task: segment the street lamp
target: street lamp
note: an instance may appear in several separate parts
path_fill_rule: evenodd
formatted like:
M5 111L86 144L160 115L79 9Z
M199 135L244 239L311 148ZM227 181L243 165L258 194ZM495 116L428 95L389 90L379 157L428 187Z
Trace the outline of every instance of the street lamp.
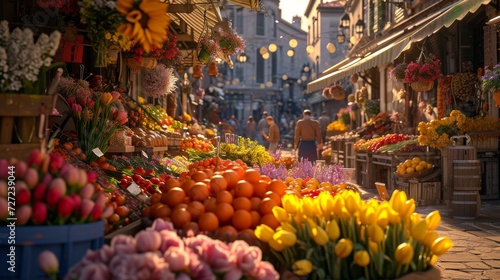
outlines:
M349 28L350 24L350 19L348 14L346 13L344 13L340 20L341 24L339 25L344 28Z
M343 30L339 30L339 32L337 36L337 39L338 43L342 44L343 43L345 42L345 36L343 32L341 31Z
M365 26L365 24L360 18L355 25L355 32L358 34L362 34L364 30Z
M248 56L244 53L240 53L237 57L237 61L240 63L246 63L248 59Z

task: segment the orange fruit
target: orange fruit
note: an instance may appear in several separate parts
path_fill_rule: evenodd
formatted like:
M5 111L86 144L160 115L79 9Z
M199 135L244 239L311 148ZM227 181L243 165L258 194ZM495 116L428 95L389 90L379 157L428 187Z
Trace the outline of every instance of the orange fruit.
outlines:
M156 219L157 218L165 218L170 216L172 211L171 210L168 206L162 203L157 203L151 206L151 208L150 213L152 218Z
M232 167L232 169L233 170L237 173L238 177L238 180L243 180L245 175L245 169L243 167L239 166L236 166Z
M268 197L275 201L278 206L282 205L281 204L281 197L277 194L275 192L269 191L267 193L266 191L265 197Z
M181 187L187 194L188 192L189 191L191 187L193 187L196 182L194 180L190 179L186 179L182 182Z
M250 211L251 219L252 220L250 228L256 228L256 227L262 223L260 223L261 217L261 216L259 212L257 211L252 211L254 210Z
M150 205L152 205L160 202L161 198L162 198L162 194L158 193L153 194L150 198Z
M216 198L210 197L206 200L205 200L203 204L204 204L205 210L207 212L215 212L217 205L218 204Z
M233 201L233 197L231 193L229 191L225 190L218 193L217 193L216 197L217 203L227 203L231 204Z
M252 217L250 213L248 211L240 209L241 210L236 210L233 215L231 220L234 227L239 230L249 229L252 223Z
M252 197L253 193L253 185L248 182L244 180L239 180L234 189L234 195L237 197L243 196L248 198Z
M210 178L214 175L214 172L210 169L207 168L202 171L205 172L209 179Z
M280 224L279 222L271 212L270 214L266 214L261 217L260 223L263 224L267 225L273 229L277 229L276 228L281 225Z
M190 231L195 235L198 234L199 230L199 226L198 223L194 222L188 222L190 223L186 223L182 228L183 231L187 233Z
M173 207L183 202L186 197L186 195L183 189L179 187L173 187L166 192L162 194L161 201L162 203L166 204L171 207Z
M243 179L252 184L257 183L260 179L260 173L256 170L252 168L248 168L250 169L245 170L244 178Z
M142 211L142 216L145 217L150 217L151 215L151 206L147 206L149 207L145 207Z
M258 180L260 181L254 184L253 183L254 189L253 197L254 196L256 196L262 198L266 195L265 194L268 190L268 182L264 180Z
M202 201L206 200L208 198L209 194L209 190L206 184L202 182L198 182L188 191L189 197L192 199L190 200Z
M196 182L200 182L204 180L204 179L208 179L209 178L205 172L201 171L196 171L195 173L191 175L191 179L195 181Z
M269 176L265 175L261 175L260 178L260 180L265 180L263 181L270 182L272 180Z
M235 211L236 210L240 210L250 211L252 207L252 204L249 198L245 197L238 197L233 200L232 205Z
M233 189L236 185L239 179L238 180L238 175L236 172L236 171L229 169L230 170L225 170L222 174L222 175L226 180L227 186L227 190L229 190Z
M200 216L205 212L205 205L198 201L193 201L189 203L187 207L187 211L191 214L191 220L196 221L197 221Z
M214 212L216 215L220 223L225 223L230 221L234 213L234 209L232 205L228 203L219 203L221 204L217 204L217 206Z
M216 230L219 226L219 221L217 217L214 213L206 212L200 216L198 220L198 224L200 231L209 231L211 232Z
M179 209L186 209L188 208L188 204L186 203L179 203L181 204L177 204L174 208L173 206L172 210Z
M173 178L167 178L165 181L165 191L166 191L172 188L177 187L181 187L181 183L177 179Z
M227 225L220 228L219 227L218 234L218 239L223 241L226 242L231 242L235 241L238 235L238 231L234 227L230 225Z
M218 193L218 192L226 190L227 186L227 183L225 178L221 175L213 175L210 180L210 188L212 193Z
M184 225L190 222L191 222L191 215L187 210L182 208L178 208L178 209L173 210L170 217L173 224L176 229L181 229L185 226Z
M268 190L271 191L272 191L276 193L281 197L283 197L287 188L286 184L281 180L279 179L274 179L269 183Z
M268 197L266 197L261 201L259 209L260 214L264 215L268 214L272 214L272 211L273 207L278 206L276 202L272 199Z
M261 198L259 197L252 197L251 199L250 197L251 206L251 210L258 211L259 211L261 200Z

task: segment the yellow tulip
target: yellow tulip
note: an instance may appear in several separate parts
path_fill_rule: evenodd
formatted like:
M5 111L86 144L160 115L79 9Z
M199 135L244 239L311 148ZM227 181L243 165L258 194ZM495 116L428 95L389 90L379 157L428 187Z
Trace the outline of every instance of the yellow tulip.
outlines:
M275 233L275 231L270 227L264 224L260 224L262 225L257 226L254 232L256 237L260 240L267 243L273 240L273 236Z
M427 224L425 219L423 219L412 228L411 229L411 234L412 238L416 241L422 241L424 238L426 234L427 230Z
M400 191L396 189L393 193L389 201L389 203L394 210L398 212L400 212L400 211L402 207L405 203L407 201L407 197L405 192L404 191Z
M432 256L429 262L430 265L434 265L437 261L438 260L438 256L436 255L432 255Z
M368 235L371 240L377 243L380 243L384 238L384 232L381 227L377 224L373 224L368 227Z
M376 217L376 222L380 227L385 228L386 228L389 223L389 214L388 207L384 207L382 204L381 206L378 210Z
M301 207L303 215L304 215L309 218L315 217L316 216L315 206L311 197L304 197L301 201Z
M329 240L329 236L328 235L324 229L318 226L314 227L313 226L310 230L311 235L313 239L317 245L321 246L325 245L328 241Z
M324 216L326 217L331 214L333 214L334 206L334 201L333 196L326 192L321 192L318 197L320 204L319 203L320 206Z
M336 220L331 220L326 223L326 230L327 234L330 239L331 240L335 242L340 236L340 230Z
M291 219L290 218L288 214L283 208L279 207L273 207L272 212L274 216L280 223L283 222L287 222Z
M334 214L339 217L343 217L344 215L344 211L348 211L345 209L345 205L344 200L341 196L337 195L334 198L333 205L334 203Z
M397 263L404 265L409 264L413 258L414 252L413 246L409 243L401 243L396 249L395 254L395 258Z
M377 243L373 241L369 241L369 243L368 243L370 251L371 251L375 254L377 254L379 250L378 245Z
M293 233L285 230L282 230L277 232L273 235L273 239L276 241L280 244L286 247L290 247L296 244L297 240L297 236Z
M425 247L430 248L431 248L433 243L438 237L438 233L435 231L427 231L422 241L422 243Z
M292 266L293 273L300 276L304 276L309 274L312 270L313 266L311 262L310 261L306 259L302 259L302 260L295 261Z
M361 267L364 267L368 265L370 261L370 257L367 251L365 250L359 250L361 251L357 251L354 255L354 260L357 265Z
M282 199L282 203L283 207L287 213L292 214L298 213L297 212L300 206L300 201L298 197L294 194L285 194Z
M282 222L281 225L282 230L284 230L295 233L297 232L296 228L289 222Z
M431 249L434 254L438 256L440 256L446 253L450 249L453 247L453 242L447 237L438 237L433 243Z
M412 228L422 220L422 219L421 215L417 213L413 213L410 217L410 228Z
M274 250L279 252L283 251L286 247L285 245L281 244L277 241L273 239L271 239L268 243L270 247Z
M349 213L354 214L359 210L361 204L360 200L361 202L360 196L358 192L348 191L347 194L345 201L345 206Z
M375 209L373 206L367 205L367 206L360 210L359 215L360 221L362 224L369 225L373 224L375 220Z
M101 95L101 103L105 106L106 106L110 105L113 101L113 97L110 92L106 92Z
M388 218L390 223L390 224L394 225L400 223L401 221L401 216L400 218L399 213L390 207L387 207Z
M334 249L337 256L337 257L341 258L345 258L351 254L353 247L353 242L349 239L343 238L338 241Z
M436 210L427 215L425 219L427 222L427 229L430 230L435 230L439 225L441 221L440 211Z

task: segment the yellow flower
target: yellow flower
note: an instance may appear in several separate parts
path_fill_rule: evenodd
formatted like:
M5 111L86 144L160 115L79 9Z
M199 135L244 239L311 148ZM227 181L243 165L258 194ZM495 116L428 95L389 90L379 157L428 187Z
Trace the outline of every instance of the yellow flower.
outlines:
M370 205L367 205L364 209L360 210L359 215L359 219L362 224L369 225L373 224L375 221L375 208Z
M399 212L399 214L402 219L406 219L410 217L414 212L416 207L414 199L413 198L411 199L407 200Z
M438 210L435 210L427 215L425 219L427 222L427 229L430 230L434 230L439 226L441 219L441 218L440 214Z
M361 251L357 251L354 255L354 259L355 263L359 266L364 267L368 265L370 261L370 257L367 251L365 250L359 250Z
M427 224L425 219L423 219L414 226L411 230L411 235L414 240L418 241L422 241L424 238L426 234L427 228Z
M101 103L105 106L106 106L110 105L113 101L113 97L110 92L106 92L101 95Z
M117 31L141 44L143 48L146 52L150 52L151 46L162 47L162 43L167 39L167 32L170 19L166 12L167 12L168 5L157 0L142 0L137 8L135 0L118 0L118 4L116 8L120 13L124 15L127 22L118 26Z
M374 223L368 227L368 235L372 241L376 242L377 243L381 242L384 238L384 232L380 226Z
M450 249L453 247L453 242L447 237L438 237L433 243L431 249L434 254L438 256L440 256L446 253Z
M438 233L435 231L427 231L422 241L422 243L425 247L430 248L431 248L433 243L438 237Z
M372 253L377 254L379 250L378 245L379 244L373 241L369 241L368 245L371 252L374 252Z
M273 207L272 212L275 218L280 222L287 222L291 219L288 218L290 218L288 214L283 208L279 207L275 206L277 207Z
M328 242L329 238L329 237L325 230L318 226L317 226L310 228L310 232L313 239L317 245L322 246L326 244Z
M433 265L437 262L438 258L438 256L436 255L432 255L431 259L429 260L429 264L432 265Z
M275 232L272 228L264 224L260 224L262 225L257 226L254 232L257 238L262 241L266 242L266 243L273 239L273 236Z
M324 216L327 217L332 213L333 213L334 203L334 201L333 196L328 193L329 192L322 192L320 193L317 199L319 200L319 204Z
M389 211L387 206L388 205L383 203L379 208L376 215L376 222L380 227L385 228L386 228L389 222Z
M331 220L326 223L326 229L325 229L327 234L330 239L331 240L335 242L340 236L340 230L336 220Z
M302 260L295 261L292 266L293 273L300 276L304 276L309 274L312 270L313 267L311 262L310 261L306 259L302 259Z
M399 212L403 204L406 202L407 198L406 193L397 189L396 189L391 196L389 203L394 210Z
M345 206L349 213L354 214L358 211L361 204L361 201L360 196L358 192L348 191L346 195L347 196L345 199Z
M282 199L282 203L283 207L287 213L292 214L298 213L297 212L300 206L300 201L298 197L296 195L292 194L285 194Z
M409 243L401 243L397 248L395 252L395 259L397 263L404 265L409 264L413 258L414 252L413 246Z
M297 237L295 234L295 233L284 230L282 230L277 232L273 235L273 239L280 244L286 247L294 246L297 241Z
M286 246L273 239L271 239L268 243L270 247L274 250L279 252L283 251L286 247Z
M309 197L304 197L301 201L301 208L302 212L306 217L311 218L316 216L316 208L313 201L313 198Z
M282 222L281 225L281 229L284 230L295 233L297 232L296 228L291 224L288 222Z
M338 241L334 249L337 256L337 257L341 258L345 258L351 254L353 247L353 242L349 239L343 238Z

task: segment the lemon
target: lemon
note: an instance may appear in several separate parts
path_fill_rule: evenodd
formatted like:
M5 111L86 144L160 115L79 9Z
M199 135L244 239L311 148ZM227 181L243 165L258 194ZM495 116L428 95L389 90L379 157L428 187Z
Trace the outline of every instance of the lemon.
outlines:
M406 167L411 167L413 163L411 160L406 160L404 163Z
M417 172L420 171L421 171L425 168L423 166L419 164L419 165L416 166L415 169Z
M418 157L414 157L412 160L412 162L417 163L418 163L422 160Z
M427 169L433 168L433 165L429 163L427 163Z
M409 168L406 168L406 173L411 173L415 172L415 168L411 167L407 167Z
M406 174L406 169L404 168L398 168L397 171L398 174L401 175Z
M420 160L419 165L421 165L425 167L426 167L428 163L425 161L421 161Z

